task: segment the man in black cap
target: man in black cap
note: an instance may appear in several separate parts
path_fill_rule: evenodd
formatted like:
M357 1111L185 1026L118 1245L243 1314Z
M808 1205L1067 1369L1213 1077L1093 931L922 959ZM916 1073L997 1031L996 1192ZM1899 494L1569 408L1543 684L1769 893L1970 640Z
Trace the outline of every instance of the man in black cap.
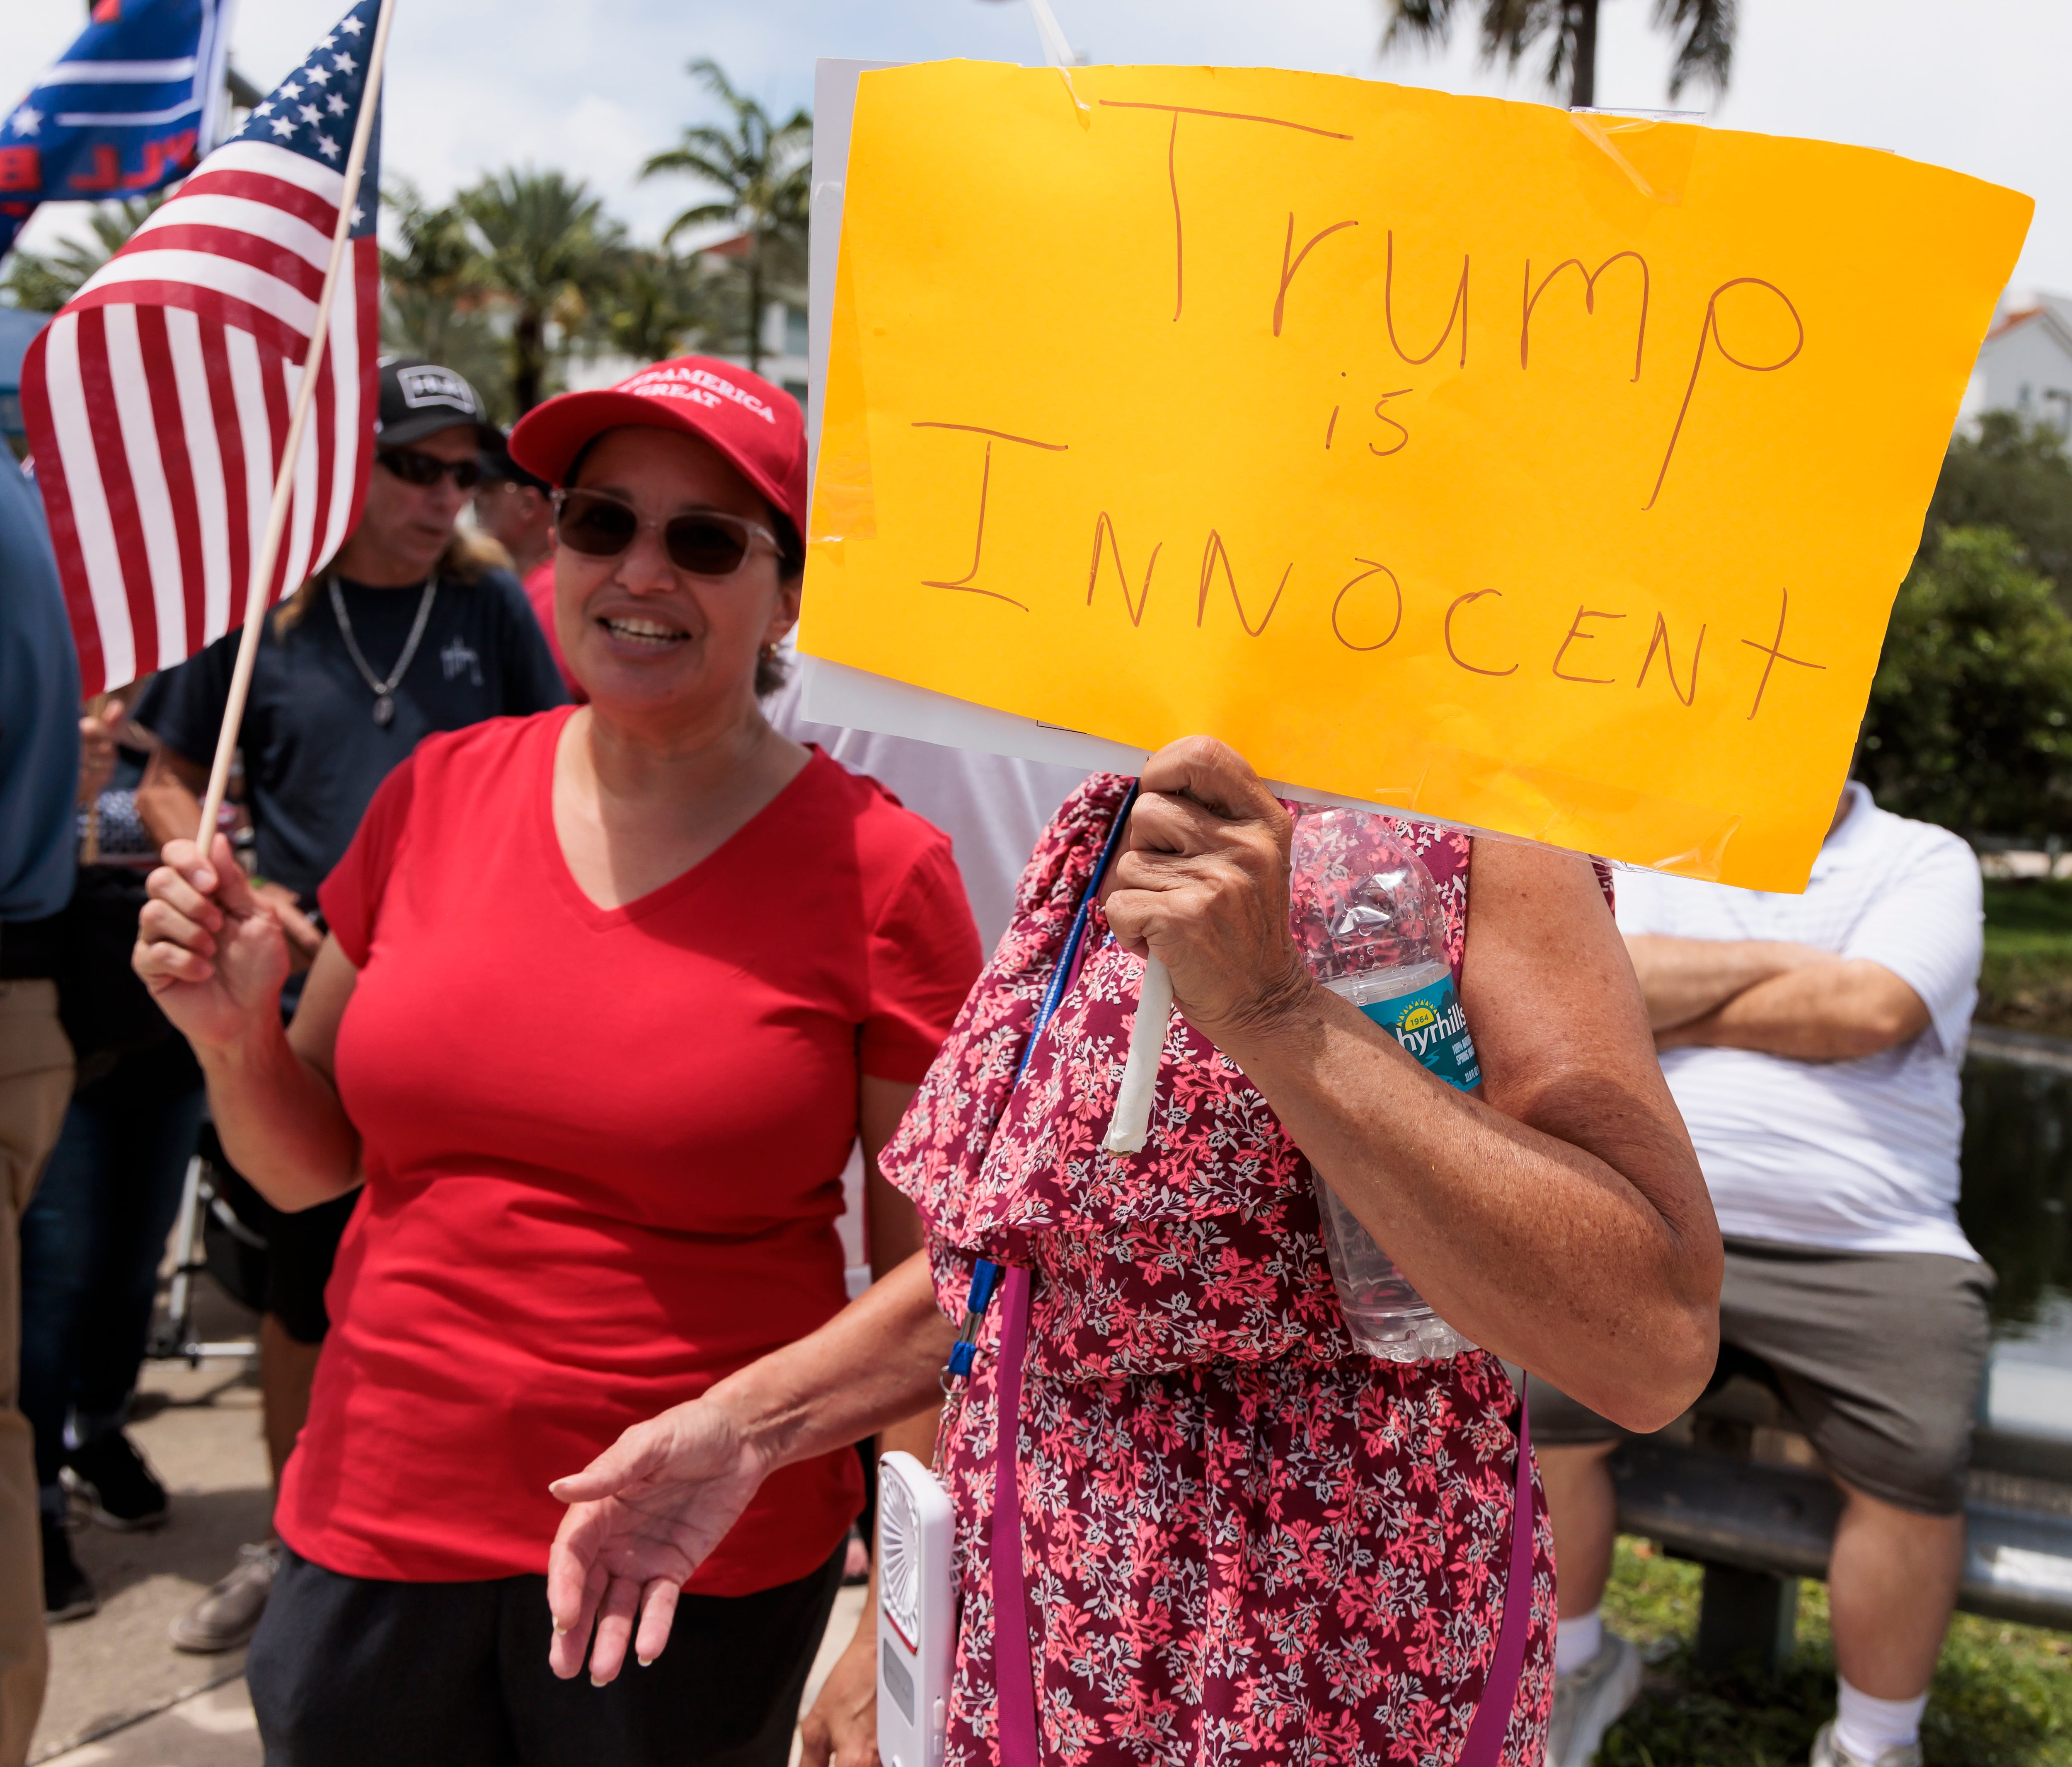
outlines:
M475 495L474 507L477 526L504 547L509 554L570 694L580 703L587 697L565 665L554 624L553 487L512 460L505 445L483 454L483 479Z
M531 592L530 580L541 569L551 569L553 536L551 486L512 461L506 447L500 444L495 450L483 451L482 481L474 496L476 525L504 547L512 557L514 571Z
M562 681L520 585L457 520L482 475L482 452L503 445L470 384L450 369L410 358L383 360L373 466L359 523L335 557L268 617L240 734L246 800L254 827L256 870L306 968L322 940L315 890L343 854L376 787L426 734L566 703ZM306 1413L319 1348L329 1325L322 1297L353 1197L297 1215L276 1214L247 1190L239 1204L269 1239L267 1303L261 1333L267 1440L277 1478ZM160 840L193 833L234 667L235 632L152 684L135 715L163 744L139 792L139 809ZM240 1564L173 1625L175 1645L198 1652L232 1649L249 1638L270 1588L278 1547L271 1542L244 1548ZM284 1010L300 995L297 976L284 991Z

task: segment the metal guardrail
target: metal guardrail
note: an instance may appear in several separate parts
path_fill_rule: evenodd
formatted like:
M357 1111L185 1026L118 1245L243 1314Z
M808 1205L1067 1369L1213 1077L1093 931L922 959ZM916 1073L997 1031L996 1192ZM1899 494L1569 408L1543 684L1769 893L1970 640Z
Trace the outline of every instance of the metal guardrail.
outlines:
M1740 1460L1701 1449L1644 1440L1623 1448L1614 1461L1622 1531L1652 1539L1678 1555L1779 1580L1823 1576L1843 1497L1831 1481L1818 1471ZM1967 1505L1967 1553L1958 1605L1966 1611L2029 1625L2072 1628L2072 1488L2062 1514L1974 1498Z
M1819 1469L1752 1457L1757 1431L1775 1429L1785 1418L1771 1395L1751 1382L1735 1381L1663 1433L1626 1442L1612 1458L1621 1531L1655 1540L1673 1555L1697 1561L1706 1568L1696 1650L1700 1666L1718 1670L1750 1659L1774 1674L1791 1651L1799 1578L1824 1576L1843 1494ZM2029 1625L2072 1629L2072 1440L1982 1428L1975 1433L1967 1518L1967 1549L1958 1605L1964 1611Z
M1974 1024L1970 1029L1967 1048L1967 1055L2053 1071L2072 1073L2072 1039L2019 1031L1998 1026Z

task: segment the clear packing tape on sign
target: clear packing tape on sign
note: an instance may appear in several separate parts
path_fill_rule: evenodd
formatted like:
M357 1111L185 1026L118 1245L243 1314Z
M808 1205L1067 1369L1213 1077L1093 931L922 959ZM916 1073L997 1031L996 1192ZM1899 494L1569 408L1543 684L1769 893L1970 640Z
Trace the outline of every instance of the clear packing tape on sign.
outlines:
M2033 209L2021 194L1882 152L1269 70L1118 67L1040 69L942 62L863 73L850 139L800 648L812 657L1144 750L1197 731L1227 740L1266 775L1309 790L1753 888L1801 889L1834 809L1885 629L1975 357Z

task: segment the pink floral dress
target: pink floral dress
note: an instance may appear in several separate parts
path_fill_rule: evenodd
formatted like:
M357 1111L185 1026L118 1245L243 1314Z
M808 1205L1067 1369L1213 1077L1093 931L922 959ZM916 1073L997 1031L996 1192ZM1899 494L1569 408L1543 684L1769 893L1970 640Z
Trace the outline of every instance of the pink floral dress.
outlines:
M974 1256L1034 1271L1016 1447L1035 1701L1043 1761L1064 1764L1399 1764L1447 1767L1457 1760L1494 1655L1515 1503L1515 1395L1499 1363L1479 1350L1440 1364L1392 1365L1358 1352L1347 1337L1323 1250L1309 1166L1245 1077L1176 1013L1167 1033L1148 1145L1132 1157L1100 1151L1124 1065L1142 965L1114 943L1096 910L1073 979L1016 1089L1012 1080L1038 1006L1128 780L1097 775L1062 807L1024 873L1013 921L881 1165L923 1214L939 1304L960 1320ZM989 1541L995 1488L1001 1307L981 1326L976 1369L946 1407L936 1466L956 1506L961 1613L945 1767L992 1767L999 1754ZM1554 1592L1551 1535L1536 1513L1529 1632L1501 1758L1510 1767L1540 1761L1551 1700ZM1465 836L1408 821L1390 825L1439 883L1457 973L1463 944L1470 844Z

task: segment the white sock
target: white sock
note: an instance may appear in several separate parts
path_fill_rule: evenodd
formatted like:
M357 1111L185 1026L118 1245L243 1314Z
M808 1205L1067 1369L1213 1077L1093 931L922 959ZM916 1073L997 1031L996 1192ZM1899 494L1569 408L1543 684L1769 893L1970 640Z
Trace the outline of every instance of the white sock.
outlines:
M1566 1675L1582 1667L1595 1658L1601 1646L1603 1629L1601 1608L1580 1616L1562 1616L1558 1619L1556 1643L1556 1675Z
M1836 1741L1849 1756L1865 1762L1875 1762L1884 1749L1917 1743L1927 1695L1897 1700L1878 1699L1863 1692L1838 1676Z

